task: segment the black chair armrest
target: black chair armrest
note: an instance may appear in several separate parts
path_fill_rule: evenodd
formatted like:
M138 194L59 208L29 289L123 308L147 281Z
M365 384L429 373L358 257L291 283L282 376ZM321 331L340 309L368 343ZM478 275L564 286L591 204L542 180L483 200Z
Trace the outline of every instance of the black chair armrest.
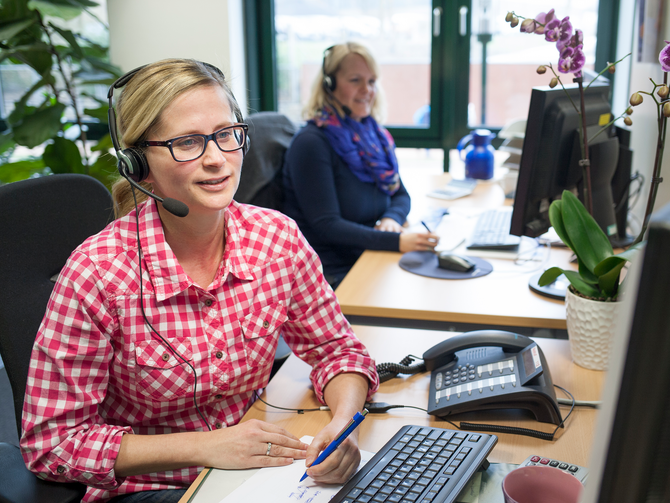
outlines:
M18 447L7 443L0 443L0 502L15 503L79 503L86 492L86 486L76 483L66 483L49 482L38 478L26 468L22 456Z

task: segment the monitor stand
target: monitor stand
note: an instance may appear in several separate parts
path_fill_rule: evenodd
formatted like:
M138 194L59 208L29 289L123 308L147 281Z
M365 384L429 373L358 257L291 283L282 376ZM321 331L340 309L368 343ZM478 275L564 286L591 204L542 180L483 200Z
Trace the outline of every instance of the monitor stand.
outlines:
M553 282L545 286L541 286L537 283L544 272L540 272L529 279L529 288L536 293L543 296L557 300L565 301L566 292L569 282L566 277L562 274Z

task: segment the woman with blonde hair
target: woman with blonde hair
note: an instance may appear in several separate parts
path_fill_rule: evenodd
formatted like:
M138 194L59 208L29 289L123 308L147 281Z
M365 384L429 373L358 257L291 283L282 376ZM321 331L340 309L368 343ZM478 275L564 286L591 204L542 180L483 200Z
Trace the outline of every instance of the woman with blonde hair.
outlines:
M376 390L379 381L372 358L354 335L322 274L319 259L292 221L280 213L234 202L247 143L247 127L223 74L213 66L192 60L172 59L150 64L123 77L111 88L124 87L116 106L123 149L119 148L120 168L123 176L147 185L154 197L180 202L188 210L177 215L151 197L135 204L133 190L124 179L115 186L120 217L76 248L58 278L34 345L24 404L21 447L27 466L42 478L61 482L78 481L88 486L84 501L177 502L203 466L227 469L290 465L295 459L305 459L309 476L319 483L342 483L354 472L360 459L355 433L321 464L311 467L317 456ZM281 427L258 420L239 422L268 382L280 334L297 355L312 366L311 380L318 399L331 407L332 419L309 446Z
M399 176L394 142L388 131L379 124L384 115L384 100L378 84L379 68L369 51L360 44L349 42L326 48L321 70L315 81L305 112L306 126L296 134L287 152L283 175L284 189L284 212L295 220L303 233L320 257L329 283L335 288L365 249L408 252L434 249L439 239L434 233L408 233L403 227L410 209L410 198Z

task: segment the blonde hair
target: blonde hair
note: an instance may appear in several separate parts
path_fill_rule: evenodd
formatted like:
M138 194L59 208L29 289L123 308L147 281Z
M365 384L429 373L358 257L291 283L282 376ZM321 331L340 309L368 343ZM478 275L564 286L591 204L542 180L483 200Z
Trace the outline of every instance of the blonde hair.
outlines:
M339 70L343 59L350 54L357 54L361 56L377 79L380 77L379 67L374 58L367 48L357 42L346 42L341 44L337 44L326 50L323 63L312 86L311 95L303 111L303 118L310 119L318 115L325 105L335 106L342 113L341 107L329 94L325 88L324 77L335 75ZM385 97L382 88L377 84L375 97L371 112L372 118L381 123L385 119L386 111Z
M160 127L164 110L179 96L185 92L201 86L220 86L229 98L229 105L238 122L242 122L242 113L222 72L214 66L190 59L166 59L147 65L142 68L126 83L116 104L117 127L122 148L138 148L137 145L146 140L152 132ZM122 217L135 207L131 187L127 180L120 176L112 188L116 218ZM145 201L148 196L137 191L137 202ZM147 190L151 190L151 185L146 182L140 182Z

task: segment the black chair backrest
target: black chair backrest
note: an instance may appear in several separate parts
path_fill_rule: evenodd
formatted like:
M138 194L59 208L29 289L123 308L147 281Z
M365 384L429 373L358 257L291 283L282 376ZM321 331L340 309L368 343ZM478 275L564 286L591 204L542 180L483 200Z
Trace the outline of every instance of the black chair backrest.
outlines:
M239 186L235 196L236 201L278 210L282 209L283 196L282 181L282 169L285 153L297 129L295 125L283 114L276 112L259 112L246 117L249 128L250 148L245 157Z
M102 230L113 218L113 205L110 192L102 183L89 176L77 174L58 174L12 183L0 187L0 351L12 389L18 431L21 435L21 415L32 346L54 284L51 278L59 273L72 251L88 237Z

